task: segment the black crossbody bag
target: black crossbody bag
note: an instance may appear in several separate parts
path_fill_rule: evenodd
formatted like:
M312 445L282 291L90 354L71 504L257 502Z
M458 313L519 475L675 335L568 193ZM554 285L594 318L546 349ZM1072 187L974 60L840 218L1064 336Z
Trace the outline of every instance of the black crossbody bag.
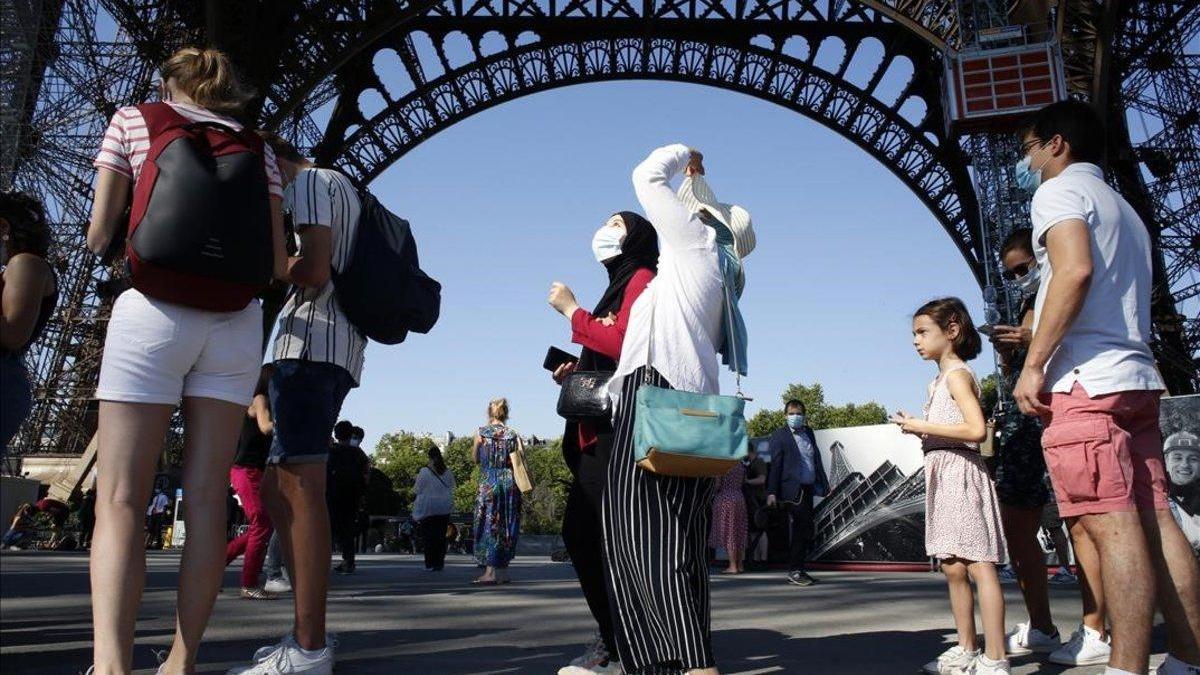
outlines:
M611 418L611 404L608 394L608 385L615 373L608 371L577 371L572 373L563 381L557 405L557 413L567 420L580 421L592 418Z

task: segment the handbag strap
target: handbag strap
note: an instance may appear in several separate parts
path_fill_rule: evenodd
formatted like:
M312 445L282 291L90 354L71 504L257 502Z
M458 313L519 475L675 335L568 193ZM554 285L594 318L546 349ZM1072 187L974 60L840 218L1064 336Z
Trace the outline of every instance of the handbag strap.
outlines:
M733 307L730 289L725 281L724 270L721 271L724 306L724 328L733 344L733 353L736 388L736 396L744 400L753 400L746 397L742 391L741 384L741 364L737 362L738 355L737 342L737 334L733 321ZM647 357L643 380L643 384L650 385L650 371L653 361L654 326L657 300L655 291L650 311L651 315L647 340ZM718 261L720 265L720 255L718 251Z

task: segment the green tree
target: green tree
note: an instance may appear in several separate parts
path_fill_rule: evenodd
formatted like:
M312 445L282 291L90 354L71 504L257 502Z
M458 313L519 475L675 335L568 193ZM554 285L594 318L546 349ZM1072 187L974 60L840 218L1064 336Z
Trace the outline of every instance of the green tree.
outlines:
M985 416L992 415L998 402L997 376L993 373L986 376L981 382L981 390L980 403Z
M783 427L786 422L785 412L782 408L776 409L767 409L765 408L760 410L747 422L748 432L751 437L757 437L768 436L777 429Z
M819 383L808 384L794 383L787 387L781 396L781 403L795 398L805 403L807 413L808 423L814 430L880 424L887 422L887 411L883 406L873 401L865 403L849 403L841 405L830 404L825 399L823 388ZM748 431L752 437L764 436L783 426L786 422L784 408L765 408L758 411L748 422Z
M443 451L443 456L449 469L453 472L456 482L456 488L454 492L454 511L469 513L474 510L478 491L479 471L478 467L471 456L474 440L474 435L454 438Z
M437 446L431 439L403 431L383 435L377 445L373 458L374 466L388 478L399 497L403 509L411 508L414 496L413 488L417 472L428 462L427 449Z
M560 438L548 442L527 446L525 450L526 460L534 486L533 491L523 496L522 511L522 532L529 534L561 534L561 523L572 478L562 455L562 443Z

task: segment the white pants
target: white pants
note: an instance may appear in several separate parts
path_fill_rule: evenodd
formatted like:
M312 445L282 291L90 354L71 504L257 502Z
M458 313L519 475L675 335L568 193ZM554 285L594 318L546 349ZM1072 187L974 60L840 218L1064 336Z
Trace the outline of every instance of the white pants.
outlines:
M262 361L262 309L258 301L253 301L243 310L232 312L213 312L165 302L149 298L136 289L129 289L116 300L108 328L96 398L107 401L177 405L183 397L204 397L249 406L257 382Z

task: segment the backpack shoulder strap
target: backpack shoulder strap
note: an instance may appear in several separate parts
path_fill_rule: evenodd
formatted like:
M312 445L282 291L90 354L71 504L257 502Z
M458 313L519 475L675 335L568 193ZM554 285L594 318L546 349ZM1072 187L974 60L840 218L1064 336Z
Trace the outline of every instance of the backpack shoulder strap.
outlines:
M146 124L149 137L151 141L158 136L173 128L185 126L192 122L179 113L166 102L155 102L153 103L144 103L136 106Z

